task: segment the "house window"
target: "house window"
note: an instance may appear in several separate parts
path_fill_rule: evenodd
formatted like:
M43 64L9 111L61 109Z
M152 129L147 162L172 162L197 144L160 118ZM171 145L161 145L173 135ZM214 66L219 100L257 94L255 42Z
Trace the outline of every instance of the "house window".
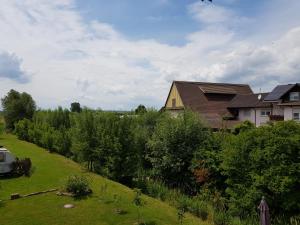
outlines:
M300 121L300 113L293 113L293 120L295 120Z
M299 101L300 99L300 92L291 92L290 95L290 101Z
M261 110L260 113L262 117L263 115L263 117L271 115L271 110Z
M251 112L250 109L245 109L243 114L244 114L245 117L250 117L251 116Z
M4 162L5 160L5 153L4 152L0 152L0 162Z
M174 97L172 100L172 107L176 107L176 99Z

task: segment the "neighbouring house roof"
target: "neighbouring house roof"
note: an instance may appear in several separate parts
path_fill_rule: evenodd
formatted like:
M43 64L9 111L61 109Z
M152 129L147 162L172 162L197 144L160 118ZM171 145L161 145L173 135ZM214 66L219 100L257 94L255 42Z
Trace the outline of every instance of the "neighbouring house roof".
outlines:
M276 101L280 100L282 96L292 89L294 87L298 85L300 85L300 84L295 83L297 84L277 85L279 86L277 86L268 94L264 100L267 101Z
M297 102L289 102L277 104L280 106L300 106L300 101L295 101Z
M204 119L208 122L211 127L215 128L219 128L223 126L222 118L225 116L231 115L230 111L228 110L228 106L231 100L238 94L244 95L253 94L253 93L249 85L243 84L216 83L199 82L174 81L172 85L176 85L179 94L185 108L189 108L195 112L199 112Z
M260 94L256 93L258 94L240 95L236 95L230 103L228 107L229 108L257 108L264 107L262 108L268 107L272 107L271 103L269 102L264 102L265 97L268 96L269 93L262 93ZM259 100L259 95L261 95L261 97Z

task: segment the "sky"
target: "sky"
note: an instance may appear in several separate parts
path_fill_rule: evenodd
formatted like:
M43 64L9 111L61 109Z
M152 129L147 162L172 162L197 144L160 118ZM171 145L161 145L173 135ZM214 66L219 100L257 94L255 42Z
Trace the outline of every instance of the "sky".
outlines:
M0 95L1 99L11 89L31 94L40 108L69 107L71 102L79 102L84 106L109 110L132 110L140 104L158 109L163 106L173 80L242 83L249 84L254 91L268 92L279 84L300 82L300 0L213 0L213 2L197 0L36 0L0 0Z

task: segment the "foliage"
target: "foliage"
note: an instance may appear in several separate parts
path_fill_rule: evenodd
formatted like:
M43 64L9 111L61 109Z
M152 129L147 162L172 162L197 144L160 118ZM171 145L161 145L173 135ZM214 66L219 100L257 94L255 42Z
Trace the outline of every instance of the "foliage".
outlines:
M227 178L226 181L227 187L226 192L229 196L229 207L231 212L236 215L245 216L251 214L255 214L255 205L257 205L261 196L265 196L272 212L277 214L281 212L294 215L298 213L300 208L299 182L300 172L299 168L300 148L300 124L292 121L286 122L278 122L271 126L262 126L258 128L243 132L236 136L230 136L226 141L224 145L222 168L224 174Z
M144 105L140 105L135 109L135 113L138 114L143 114L147 112L147 110L145 106Z
M16 161L12 162L11 166L12 168L12 173L19 175L31 176L31 171L32 163L30 158L18 159L17 157Z
M11 89L5 97L1 99L1 101L3 109L3 113L5 121L6 129L11 130L15 129L14 128L14 124L20 120L24 118L31 119L36 109L36 105L34 101L31 96L31 95L27 94L26 92L20 93L12 89Z
M149 152L148 157L153 167L153 170L156 176L164 182L174 187L178 187L187 192L192 193L196 191L195 180L193 177L193 173L191 169L192 161L195 152L200 149L204 149L207 143L206 140L209 139L210 131L206 128L204 126L202 122L197 115L187 111L180 115L176 118L168 117L159 121L152 136L148 142Z
M29 194L37 191L41 191L64 186L67 178L74 174L80 174L85 176L92 181L91 186L93 191L93 195L79 201L75 198L59 197L54 193L43 195L37 195L17 202L5 200L3 207L0 207L1 225L6 224L12 225L29 224L37 223L38 224L66 224L79 225L86 224L88 219L88 225L123 224L133 225L137 218L136 207L132 202L133 198L133 192L128 188L113 181L104 178L94 173L83 171L81 165L71 160L56 154L50 154L44 149L32 144L17 140L16 136L9 134L1 135L0 144L4 145L15 155L25 155L31 158L33 164L36 169L30 179L23 177L8 179L4 179L0 178L0 183L3 187L0 191L0 199L9 199L11 193ZM150 222L154 220L159 224L177 224L177 218L176 211L173 207L149 197L146 198L147 204L140 209L146 224L155 224ZM114 213L116 209L116 205L112 202L108 204L104 201L99 201L98 197L102 196L100 188L103 184L107 184L106 195L108 199L113 200L113 196L117 194L120 200L118 204L120 208L128 213L124 215ZM196 218L187 214L185 220L188 225L199 225L200 221ZM70 210L62 208L65 203L75 204L75 208Z
M138 215L137 217L138 225L143 224L145 224L141 222L141 220L140 209L138 209L144 205L143 201L141 197L142 194L140 189L134 189L134 194L133 203L137 208L137 215Z
M70 104L72 105L71 106L70 110L71 112L75 112L80 113L82 110L79 102L74 102Z
M226 213L224 213L226 212L216 211L213 216L213 221L215 225L229 225L230 221L230 219Z
M291 122L281 122L257 128L246 122L235 128L234 132L213 132L204 125L198 115L187 111L177 117L173 117L167 113L150 110L142 114L121 114L85 109L80 113L73 113L67 110L60 108L53 110L40 110L35 113L32 119L24 119L16 123L15 132L19 138L32 142L47 149L69 157L85 165L90 170L132 187L136 185L145 193L177 206L183 192L189 196L187 210L195 215L205 218L207 204L211 206L217 211L224 211L233 216L237 216L244 220L250 216L256 215L256 207L262 195L266 196L272 214L280 215L285 213L287 218L299 214L299 195L297 191L299 186L299 149L300 137L299 124ZM194 197L197 194L197 204Z
M232 133L237 135L237 134L250 130L255 128L255 125L251 122L247 120L235 126L232 132Z
M73 194L77 197L86 195L90 193L91 193L90 185L88 180L86 177L78 175L71 175L67 180L65 186L66 191L67 191Z

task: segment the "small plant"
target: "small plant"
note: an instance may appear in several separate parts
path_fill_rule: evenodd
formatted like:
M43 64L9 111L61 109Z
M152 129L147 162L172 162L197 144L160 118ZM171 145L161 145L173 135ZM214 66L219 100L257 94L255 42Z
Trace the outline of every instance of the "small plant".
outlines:
M104 183L104 184L100 186L100 191L101 199L103 200L107 194L107 190L108 188L107 183Z
M157 198L163 201L165 201L167 197L169 190L162 182L154 181L148 181L147 184L147 193L152 197Z
M191 203L189 209L190 207L189 211L196 216L202 219L203 220L207 220L208 214L208 209L205 203L196 199L193 199Z
M134 189L134 193L135 193L133 201L133 204L137 207L137 211L138 219L137 217L138 223L138 225L142 225L145 223L141 222L140 207L144 206L143 205L143 202L141 196L142 194L140 189Z
M66 183L65 190L73 194L77 197L87 195L91 193L91 190L89 186L89 182L87 178L83 176L75 175L73 175L69 177Z
M224 212L215 212L213 216L213 221L215 225L229 225L230 220L228 215Z
M125 210L121 209L120 205L121 199L121 197L119 195L115 194L113 196L113 201L116 207L115 212L116 213L120 215L123 215L127 213Z
M183 224L183 220L185 216L185 213L188 209L188 204L189 206L188 199L189 201L188 197L183 196L182 195L180 199L179 197L178 204L178 209L177 216L180 223L181 224Z

